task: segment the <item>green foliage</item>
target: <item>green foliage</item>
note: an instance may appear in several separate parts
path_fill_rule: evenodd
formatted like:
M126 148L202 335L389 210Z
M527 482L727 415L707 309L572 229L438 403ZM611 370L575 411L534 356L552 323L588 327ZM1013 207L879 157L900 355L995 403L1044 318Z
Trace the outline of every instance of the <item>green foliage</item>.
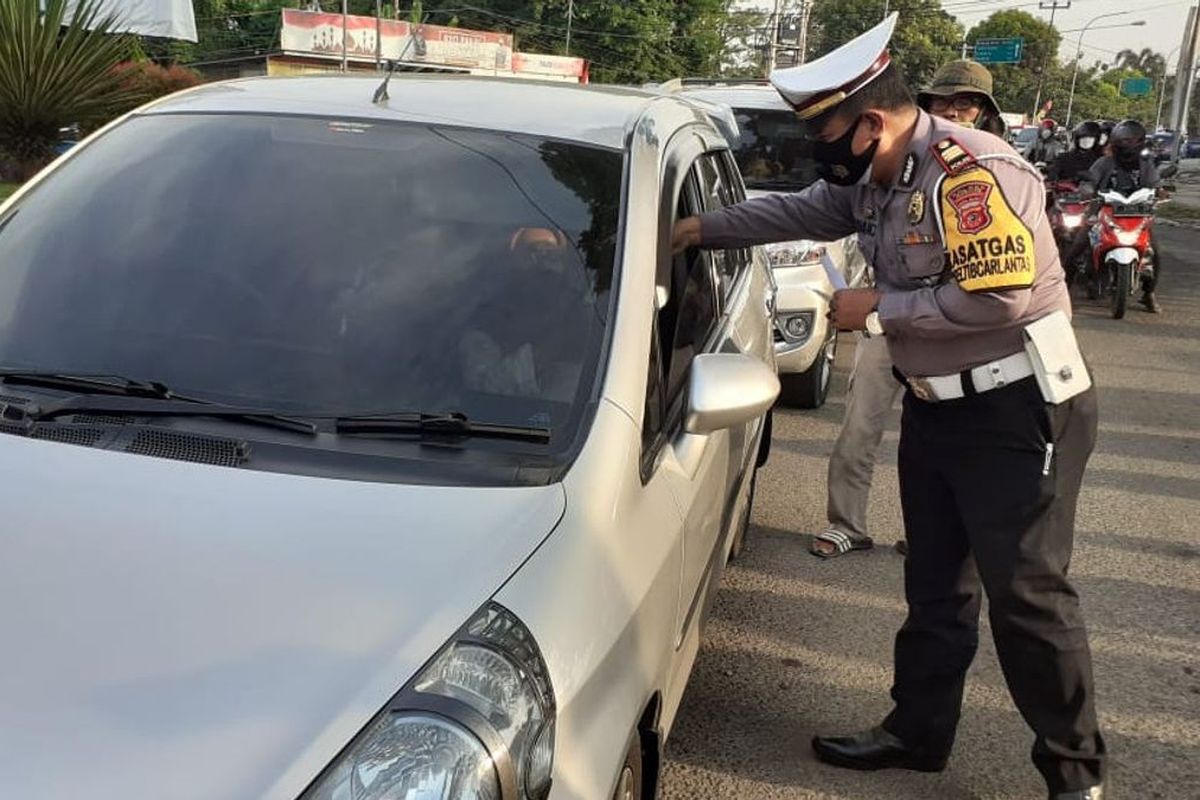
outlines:
M913 90L923 87L943 63L958 57L963 36L963 28L953 17L941 9L938 0L894 0L887 4L889 9L900 13L891 48L893 60ZM816 0L812 17L810 58L816 58L829 52L879 23L884 17L884 0Z
M0 151L16 162L26 178L50 159L61 128L76 124L85 127L110 117L114 108L129 101L131 93L112 68L132 55L135 39L128 36L111 34L116 20L99 16L94 0L81 0L69 11L65 0L46 0L43 14L36 0L0 0Z
M1058 62L1057 57L1062 35L1047 22L1021 10L1008 10L995 13L969 31L967 41L972 44L981 39L1022 37L1025 41L1023 63L1015 65L988 65L995 82L994 94L1002 110L1031 114L1038 92L1039 81L1043 84L1042 100L1053 100L1055 111L1050 115L1064 114L1069 94L1070 72Z

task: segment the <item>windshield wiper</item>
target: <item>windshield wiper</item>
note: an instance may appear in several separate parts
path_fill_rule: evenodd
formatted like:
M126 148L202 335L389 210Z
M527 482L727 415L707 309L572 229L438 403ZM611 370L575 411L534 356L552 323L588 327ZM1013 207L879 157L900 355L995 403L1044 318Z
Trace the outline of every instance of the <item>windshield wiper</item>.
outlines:
M14 369L0 369L0 382L11 385L22 385L102 394L139 397L168 398L176 397L166 385L160 382L139 380L111 374L84 374Z
M401 412L392 414L345 416L334 419L336 431L341 434L376 436L412 436L420 438L484 438L531 442L538 444L549 444L552 432L546 428L506 425L471 421L466 415L458 412L435 414L412 412Z
M23 406L24 417L35 422L79 414L98 414L112 416L149 416L210 417L221 418L315 436L318 431L317 425L309 421L257 409L182 398L169 394L165 396L101 396L81 394L55 402Z

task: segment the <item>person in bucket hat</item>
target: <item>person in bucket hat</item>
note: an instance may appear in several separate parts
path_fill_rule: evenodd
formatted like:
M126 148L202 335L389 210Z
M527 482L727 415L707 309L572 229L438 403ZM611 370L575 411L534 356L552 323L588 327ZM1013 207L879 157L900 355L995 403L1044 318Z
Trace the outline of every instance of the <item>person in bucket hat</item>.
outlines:
M1002 137L1006 129L999 107L993 96L993 77L984 65L968 60L956 60L943 65L934 76L929 86L918 93L918 104L922 109L940 117Z

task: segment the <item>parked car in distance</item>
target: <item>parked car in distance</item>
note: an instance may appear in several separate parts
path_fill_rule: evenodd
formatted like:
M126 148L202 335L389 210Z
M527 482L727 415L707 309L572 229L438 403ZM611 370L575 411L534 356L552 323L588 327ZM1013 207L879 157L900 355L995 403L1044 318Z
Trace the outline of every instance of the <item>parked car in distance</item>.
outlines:
M1177 133L1170 131L1164 131L1153 134L1150 138L1149 146L1153 160L1156 164L1172 160L1175 156L1175 152L1179 138Z
M853 235L834 242L799 240L766 246L779 289L775 336L776 357L781 380L783 402L805 408L819 408L827 398L837 346L837 332L825 319L833 288L821 259L828 257L850 286L861 285L866 276L866 264ZM681 96L732 107L738 127L738 139L730 143L750 197L777 192L798 192L818 179L814 160L795 114L770 85L762 82L715 82L688 79L673 87Z
M9 643L0 690L0 767L5 798L58 800L85 792L90 800L360 800L364 798L485 798L489 800L601 800L655 796L663 744L670 732L723 567L743 542L778 391L773 342L774 284L762 249L670 253L676 219L742 200L744 188L728 144L705 114L685 100L635 91L458 76L394 78L385 99L373 103L378 77L257 78L202 86L138 109L74 147L0 206L0 466L6 497L0 580L0 638Z

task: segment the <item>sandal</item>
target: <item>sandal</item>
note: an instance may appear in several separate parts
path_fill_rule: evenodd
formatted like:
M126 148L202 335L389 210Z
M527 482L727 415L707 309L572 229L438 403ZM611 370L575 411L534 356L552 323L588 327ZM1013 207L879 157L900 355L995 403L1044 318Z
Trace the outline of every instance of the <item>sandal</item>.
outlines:
M852 537L833 528L829 528L814 536L810 545L810 552L814 555L826 559L838 557L852 551L863 551L872 549L874 545L873 540L869 537ZM832 550L821 549L818 543L824 543L833 546Z

